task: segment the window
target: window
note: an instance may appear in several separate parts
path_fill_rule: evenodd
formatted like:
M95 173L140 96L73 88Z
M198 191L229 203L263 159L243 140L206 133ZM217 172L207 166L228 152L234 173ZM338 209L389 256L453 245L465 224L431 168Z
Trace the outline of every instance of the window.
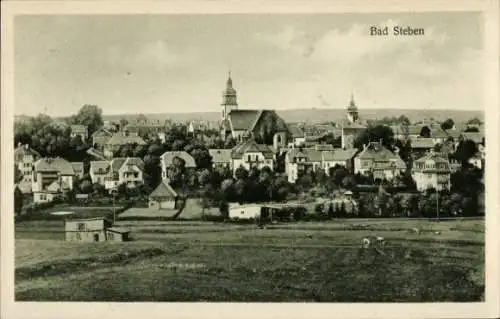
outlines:
M44 201L47 200L47 195L45 194L40 194L40 200Z
M251 162L251 155L248 155L248 162Z
M114 238L114 234L112 232L108 232L108 238L109 240L113 240Z
M281 135L278 135L277 138L277 142L280 143L282 142L282 138Z
M85 223L78 223L77 226L78 231L85 231L86 227Z

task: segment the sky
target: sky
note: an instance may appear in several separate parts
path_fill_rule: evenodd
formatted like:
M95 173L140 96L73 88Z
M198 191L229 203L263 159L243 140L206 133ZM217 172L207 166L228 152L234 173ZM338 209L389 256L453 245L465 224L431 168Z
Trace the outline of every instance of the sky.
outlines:
M105 114L153 113L220 112L221 95L230 69L240 108L269 108L273 109L322 108L342 109L346 107L352 93L359 108L436 109L483 110L483 48L482 21L479 13L453 13L339 14L306 14L150 15L67 15L17 16L14 25L14 57L15 113L29 115L43 112L52 116L65 116L75 113L83 104L97 104ZM369 30L373 26L408 26L425 29L425 35L417 37L372 37Z

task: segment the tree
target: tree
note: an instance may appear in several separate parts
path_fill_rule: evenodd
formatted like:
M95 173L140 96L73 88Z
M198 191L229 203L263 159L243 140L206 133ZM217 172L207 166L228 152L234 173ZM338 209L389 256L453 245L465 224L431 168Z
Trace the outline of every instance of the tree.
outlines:
M235 171L235 177L239 180L243 180L249 177L249 173L243 166L239 166Z
M190 155L195 159L195 161L197 168L211 168L212 166L212 158L206 148L195 148L191 151Z
M212 175L212 173L207 169L202 169L204 170L200 171L198 176L199 182L200 185L204 186L210 183Z
M15 186L14 191L14 211L16 214L20 214L23 204L23 194L19 188Z
M477 146L473 141L469 140L464 140L460 141L456 150L454 154L454 157L462 163L462 165L466 165L468 163L469 159L473 157L477 152L478 150Z
M364 130L355 138L354 145L355 148L361 149L367 144L371 142L377 142L381 141L384 146L390 150L393 150L394 142L394 134L391 128L387 126L381 125L377 125L375 126L370 126Z
M482 123L482 122L479 118L475 117L473 118L469 120L468 120L467 124L470 125L481 125Z
M82 181L79 186L80 191L85 194L90 194L88 193L92 192L92 185L91 181L87 180L82 180Z
M123 118L122 117L119 121L120 128L123 129L124 129L127 124L129 124L129 121L127 119Z
M94 183L92 186L93 193L100 196L104 195L106 193L106 189L105 188L102 184L98 183Z
M161 175L160 158L155 155L146 155L143 160L144 162L144 176L145 184L152 189L157 187L161 180Z
M454 119L449 118L448 119L444 121L441 125L441 129L445 131L453 128L455 124L453 120Z
M427 126L423 126L421 129L420 133L420 137L429 138L430 138L431 134L431 131L429 127Z
M159 144L153 143L155 144L152 144L148 147L147 152L149 155L160 156L162 155L163 151L163 147Z
M356 181L354 176L350 175L346 176L342 179L342 186L347 189L353 189L356 185Z
M344 167L339 165L334 166L336 167L330 168L330 176L331 178L337 186L341 186L342 184L343 179L349 175L349 171Z
M90 105L86 104L80 108L77 114L70 118L70 123L83 125L87 127L89 136L99 129L103 125L102 110L98 106L94 105Z
M176 156L172 159L172 163L169 168L170 172L170 180L172 185L175 186L184 186L185 184L185 179L184 181L185 175L185 160L177 156Z
M464 132L479 132L479 129L476 127L469 127L465 129Z

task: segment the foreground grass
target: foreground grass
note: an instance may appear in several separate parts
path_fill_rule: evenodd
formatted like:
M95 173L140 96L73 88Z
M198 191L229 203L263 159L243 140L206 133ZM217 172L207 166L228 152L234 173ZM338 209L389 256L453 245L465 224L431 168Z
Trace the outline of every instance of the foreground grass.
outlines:
M344 225L351 226L350 222L341 223L276 225L275 229L258 230L251 226L194 223L190 225L164 223L165 233L157 225L151 225L152 232L137 233L139 241L127 243L66 243L61 241L16 239L16 300L75 301L299 301L381 302L402 301L480 301L484 291L484 236L478 221L456 223L440 224L441 234L434 234L437 225L429 222L421 227L433 230L418 236L407 232L401 224L387 222L376 224L372 230L346 230L338 228ZM359 246L362 237L371 235L384 236L388 243L387 247L364 249ZM137 223L137 229L148 229L147 223ZM178 226L178 232L169 232Z

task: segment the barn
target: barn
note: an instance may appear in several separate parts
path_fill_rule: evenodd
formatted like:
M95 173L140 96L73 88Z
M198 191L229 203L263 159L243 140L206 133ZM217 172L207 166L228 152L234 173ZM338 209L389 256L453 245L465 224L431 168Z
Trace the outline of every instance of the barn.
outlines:
M94 242L109 241L125 241L129 240L129 235L130 231L126 229L115 227L111 227L112 223L103 217L96 217L98 218L76 219L70 219L65 221L65 240L68 241Z
M166 209L177 209L180 205L180 197L178 193L171 187L167 180L163 180L158 186L149 196L149 207L155 209L159 210Z
M262 212L262 205L252 204L243 205L235 204L230 204L229 207L229 218L232 219L255 219L260 217Z

